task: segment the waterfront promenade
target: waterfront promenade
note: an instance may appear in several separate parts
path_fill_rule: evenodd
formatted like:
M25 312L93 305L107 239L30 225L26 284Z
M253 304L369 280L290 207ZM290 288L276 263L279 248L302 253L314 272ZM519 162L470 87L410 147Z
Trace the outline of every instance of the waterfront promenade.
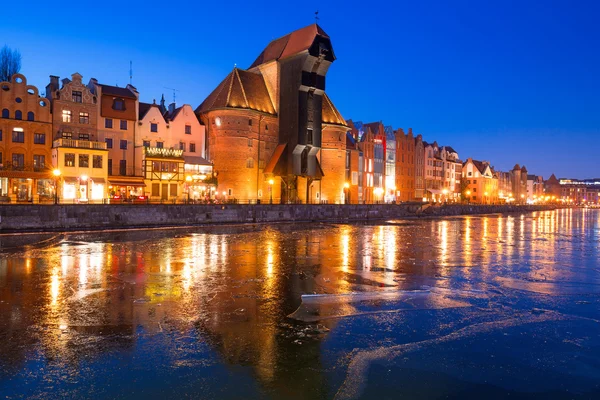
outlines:
M557 205L471 205L459 204L433 205L418 203L404 203L400 204L344 205L325 204L319 205L279 204L259 205L237 204L201 205L184 204L166 205L132 205L128 204L108 205L95 204L81 205L20 205L0 206L0 233L90 230L172 227L220 224L270 223L283 222L351 222L461 215L525 212L555 209Z

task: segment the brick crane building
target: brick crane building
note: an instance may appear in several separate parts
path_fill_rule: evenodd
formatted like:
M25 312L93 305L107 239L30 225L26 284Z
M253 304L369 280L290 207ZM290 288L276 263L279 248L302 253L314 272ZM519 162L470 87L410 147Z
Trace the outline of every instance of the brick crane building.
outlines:
M313 24L271 41L247 71L235 68L195 111L207 130L207 159L213 163L218 183L218 191L224 197L253 202L258 201L342 202L344 193L347 124L325 93L325 75L335 57L329 36L318 25Z

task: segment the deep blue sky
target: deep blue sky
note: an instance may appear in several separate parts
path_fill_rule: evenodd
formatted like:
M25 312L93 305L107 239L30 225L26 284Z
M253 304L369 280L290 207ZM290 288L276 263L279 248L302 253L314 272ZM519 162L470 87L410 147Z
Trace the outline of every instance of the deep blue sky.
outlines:
M319 9L319 23L331 38L337 58L328 73L326 90L344 117L367 122L382 120L387 126L412 128L427 140L453 146L461 157L488 160L504 171L517 163L526 165L531 173L583 178L600 176L600 164L596 156L600 133L600 1L505 1L325 1L281 2L268 8L266 2L204 1L155 2L132 0L70 3L30 0L0 23L0 41L23 52L23 72L31 83L43 90L51 73L63 77L79 71L86 81L93 76L103 83L125 85L129 79L129 60L133 61L133 82L146 102L163 94L171 102L173 93L164 87L177 88L177 103L189 103L196 108L236 64L241 68L248 67L270 40L314 22L314 11Z

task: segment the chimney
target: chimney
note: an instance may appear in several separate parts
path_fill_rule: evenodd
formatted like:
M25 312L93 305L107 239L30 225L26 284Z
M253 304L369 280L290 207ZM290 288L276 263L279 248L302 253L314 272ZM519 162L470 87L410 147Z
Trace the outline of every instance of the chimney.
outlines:
M55 91L59 89L59 78L58 76L50 75L50 82L46 87L46 98L50 100L52 100L55 96Z

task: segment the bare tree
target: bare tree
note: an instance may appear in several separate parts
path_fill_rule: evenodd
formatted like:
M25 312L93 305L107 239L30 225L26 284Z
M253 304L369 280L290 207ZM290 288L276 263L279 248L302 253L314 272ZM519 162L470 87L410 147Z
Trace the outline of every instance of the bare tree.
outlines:
M11 77L15 74L19 72L21 68L21 53L17 50L13 50L6 45L0 49L0 82L5 81L10 81Z

